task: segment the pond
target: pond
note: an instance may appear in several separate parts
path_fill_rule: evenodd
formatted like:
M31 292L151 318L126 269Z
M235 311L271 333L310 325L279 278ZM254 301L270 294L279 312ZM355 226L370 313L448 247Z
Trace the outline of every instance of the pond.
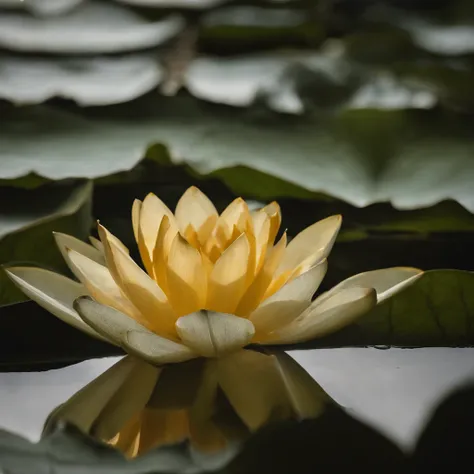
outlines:
M375 349L345 348L339 349L304 351L294 351L290 354L312 375L335 400L347 409L349 413L379 430L402 447L411 449L427 417L443 397L461 383L474 379L474 349L460 348L391 349L385 350ZM42 425L51 410L116 362L119 358L106 358L86 361L73 366L45 372L0 373L0 426L36 441L40 436Z

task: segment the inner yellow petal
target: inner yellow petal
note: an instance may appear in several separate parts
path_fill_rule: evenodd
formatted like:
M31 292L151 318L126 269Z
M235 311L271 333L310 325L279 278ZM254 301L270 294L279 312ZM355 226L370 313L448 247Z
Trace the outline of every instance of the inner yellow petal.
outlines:
M250 246L246 235L242 233L239 238L232 243L216 262L209 278L209 282L206 309L226 313L234 313L235 310L246 288L248 264L249 260Z
M272 245L278 233L282 220L281 211L280 207L276 201L273 202L261 209L270 217L270 229L268 237L268 244Z
M141 208L139 225L142 235L144 245L148 251L149 259L151 260L160 224L164 215L167 215L170 220L171 227L177 226L174 215L166 205L154 194L150 193L146 197L143 202Z
M287 240L286 233L284 233L278 243L271 249L267 253L264 265L250 286L246 291L239 304L236 310L236 314L240 316L246 316L256 309L260 303L264 298L265 293L273 278L274 273L280 262L285 249Z
M132 206L132 225L135 239L138 244L138 234L140 218L140 214L142 205L142 201L135 199Z
M152 278L145 273L135 262L116 245L110 234L104 227L99 226L99 234L104 245L107 262L108 266L116 272L117 283L132 303L138 309L150 328L159 334L175 335L174 325L176 318L175 314L163 291Z
M205 302L207 285L207 272L203 264L200 252L189 244L179 233L173 240L167 262L167 273L168 295L173 307L178 315L182 315L194 312L202 308Z
M201 192L198 188L192 186L187 189L178 202L176 207L175 214L180 231L184 234L189 225L195 230L198 231L208 219L214 217L214 222L217 220L218 214L214 205L205 194Z

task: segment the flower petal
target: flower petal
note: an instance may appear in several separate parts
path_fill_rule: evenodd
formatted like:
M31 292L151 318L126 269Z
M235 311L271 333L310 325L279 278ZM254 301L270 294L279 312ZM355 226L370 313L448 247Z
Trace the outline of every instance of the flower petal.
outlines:
M153 391L161 371L161 368L153 366L143 361L139 361L129 376L119 388L100 414L95 421L91 430L91 434L96 437L107 440L113 438L127 422L131 418L143 409L151 395Z
M160 224L164 215L167 215L170 220L171 225L175 227L177 226L174 216L170 209L154 194L150 193L145 198L141 206L139 226L143 237L144 244L147 250L150 260L152 257Z
M268 355L248 350L242 350L216 360L218 371L218 382L230 403L238 415L251 430L257 430L268 422L289 418L292 412L290 401L285 392L285 387L276 363L276 358L272 355Z
M87 296L81 296L76 299L73 305L78 314L83 321L105 338L118 345L122 345L126 335L130 330L149 331L145 327L140 324L133 318L109 306L101 304Z
M268 239L268 244L272 245L278 233L282 220L281 211L280 207L276 201L274 201L261 209L270 217L270 229Z
M217 260L209 277L206 308L215 311L233 314L246 289L246 278L248 266L250 248L248 240L245 234L240 235Z
M167 275L168 297L177 315L184 315L201 309L204 305L206 300L207 280L207 273L202 260L200 252L189 244L179 233L174 238L168 257L167 264Z
M67 249L72 249L79 253L100 264L104 265L105 261L103 253L93 246L70 235L62 233L54 232L53 233L56 243L63 257L68 265L74 273L74 268L70 264Z
M309 305L312 297L325 275L327 270L327 260L325 259L318 264L314 266L306 272L282 287L280 290L267 299L249 316L249 320L254 324L256 332L255 340L258 341L261 336L272 332L288 324L301 314Z
M341 289L357 287L374 288L377 293L377 304L381 302L402 290L413 283L423 275L423 271L419 269L410 267L394 267L365 272L351 277L343 281L330 290L328 294L340 291Z
M185 192L178 201L175 212L175 216L181 233L184 235L189 225L198 233L198 238L202 246L208 235L199 235L200 229L206 224L205 233L209 234L218 218L217 210L211 200L195 186L190 186ZM205 223L213 221L212 225Z
M215 357L238 349L248 344L251 340L254 334L254 328L252 323L246 319L235 316L230 314L216 313L208 311L200 311L195 313L179 318L176 324L177 332L184 343L200 354L206 357Z
M88 294L85 286L61 275L44 269L29 267L12 267L5 270L10 279L30 298L36 302L42 307L66 323L84 332L97 338L104 339L96 331L83 322L73 307L74 300L79 297Z
M153 279L138 266L129 255L123 252L121 248L117 245L111 233L104 227L99 225L99 234L104 245L107 264L116 282L131 302L139 311L142 318L140 318L149 328L158 333L171 336L175 334L174 325L176 318L172 307L169 303L166 296L162 290Z
M279 264L284 252L286 245L286 233L284 233L278 243L271 249L267 253L265 262L263 267L247 290L245 292L239 303L235 313L240 316L246 316L252 311L258 307L264 296L272 280L275 271Z
M199 356L186 346L161 337L151 332L137 331L129 331L125 337L124 346L129 351L153 364L162 364L183 362Z
M358 318L366 313L376 305L376 291L372 288L348 288L340 291L327 298L320 300L318 297L304 313L290 324L273 333L264 343L271 343L282 344L302 342L312 339L324 336L352 323Z
M234 232L234 228L240 233L245 232L251 224L251 218L247 203L241 198L236 198L233 202L228 205L218 218L215 226L216 236L219 245L222 250L226 249L232 241L232 237Z
M114 280L108 268L71 249L68 249L68 257L71 268L80 281L84 284L91 296L97 301L105 305L111 306L131 316L141 318L140 313L124 295L120 288Z
M104 250L103 245L100 240L92 236L89 236L89 239L91 243L102 255L104 254Z
M138 243L139 238L138 237L140 220L140 216L142 205L142 201L138 199L135 199L132 206L132 224L135 240Z
M340 215L335 215L315 223L302 231L294 238L289 243L278 269L278 273L296 269L300 265L304 263L308 267L328 256L335 241L341 225L342 219Z

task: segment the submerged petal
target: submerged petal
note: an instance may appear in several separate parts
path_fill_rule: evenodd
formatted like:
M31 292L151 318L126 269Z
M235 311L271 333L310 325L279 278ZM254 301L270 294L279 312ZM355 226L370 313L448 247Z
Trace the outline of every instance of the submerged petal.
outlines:
M255 331L252 323L246 319L229 314L216 313L208 311L201 311L179 318L176 324L177 332L184 343L200 354L206 357L214 357L234 351L250 343Z
M292 239L288 245L278 269L278 273L282 273L288 271L292 271L302 264L310 266L328 256L333 246L340 228L342 220L341 216L337 215L329 217L314 224L305 229Z
M79 297L88 294L85 286L61 275L44 269L29 267L12 267L4 270L6 273L15 284L30 298L36 302L45 309L66 323L88 334L98 338L103 339L103 337L82 321L73 306L74 301Z
M264 343L270 343L283 344L301 342L320 337L336 331L350 324L374 307L377 302L376 293L373 288L355 288L344 289L327 298L317 298L304 313L290 324L273 333Z

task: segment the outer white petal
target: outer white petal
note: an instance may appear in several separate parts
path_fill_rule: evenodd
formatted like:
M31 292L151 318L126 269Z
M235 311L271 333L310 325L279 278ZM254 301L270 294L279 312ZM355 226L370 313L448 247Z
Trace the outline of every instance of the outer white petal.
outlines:
M74 265L71 265L67 249L71 249L85 256L94 261L103 265L105 264L105 259L103 253L94 246L80 240L68 234L53 232L56 243L63 257L73 273L75 274L75 269Z
M10 279L30 298L51 313L68 324L84 332L97 338L104 339L98 333L82 321L78 314L73 307L74 300L79 297L88 294L86 288L81 284L59 274L43 269L31 267L12 267L5 270Z
M89 293L96 300L103 304L110 305L127 314L140 316L138 311L124 294L115 281L108 268L69 248L67 252L71 267L78 278L86 287Z
M151 332L135 331L131 331L126 334L124 344L125 348L129 351L153 364L162 364L183 362L198 357L198 354L194 352L189 348L182 344L177 343L168 339L163 338Z
M244 346L249 344L255 332L253 324L248 320L234 315L222 313L217 313L209 311L201 311L179 318L176 324L176 328L179 335L183 342L200 354L207 357L212 357L231 352Z
M136 355L152 363L157 363L161 364L171 362L178 362L190 359L197 356L190 349L183 345L162 337L150 331L136 321L132 318L109 306L102 305L87 297L82 297L77 299L74 305L83 320L101 334L114 341Z
M380 303L395 294L414 283L419 278L423 275L423 271L419 269L410 267L394 267L365 272L353 276L343 281L337 285L328 292L326 297L338 292L342 289L358 287L369 288L374 288L377 293L377 302Z
M327 298L316 299L310 307L299 317L287 326L273 333L264 343L286 344L301 342L320 337L336 331L350 324L374 307L377 301L376 296L376 291L372 288L348 288L340 291Z

